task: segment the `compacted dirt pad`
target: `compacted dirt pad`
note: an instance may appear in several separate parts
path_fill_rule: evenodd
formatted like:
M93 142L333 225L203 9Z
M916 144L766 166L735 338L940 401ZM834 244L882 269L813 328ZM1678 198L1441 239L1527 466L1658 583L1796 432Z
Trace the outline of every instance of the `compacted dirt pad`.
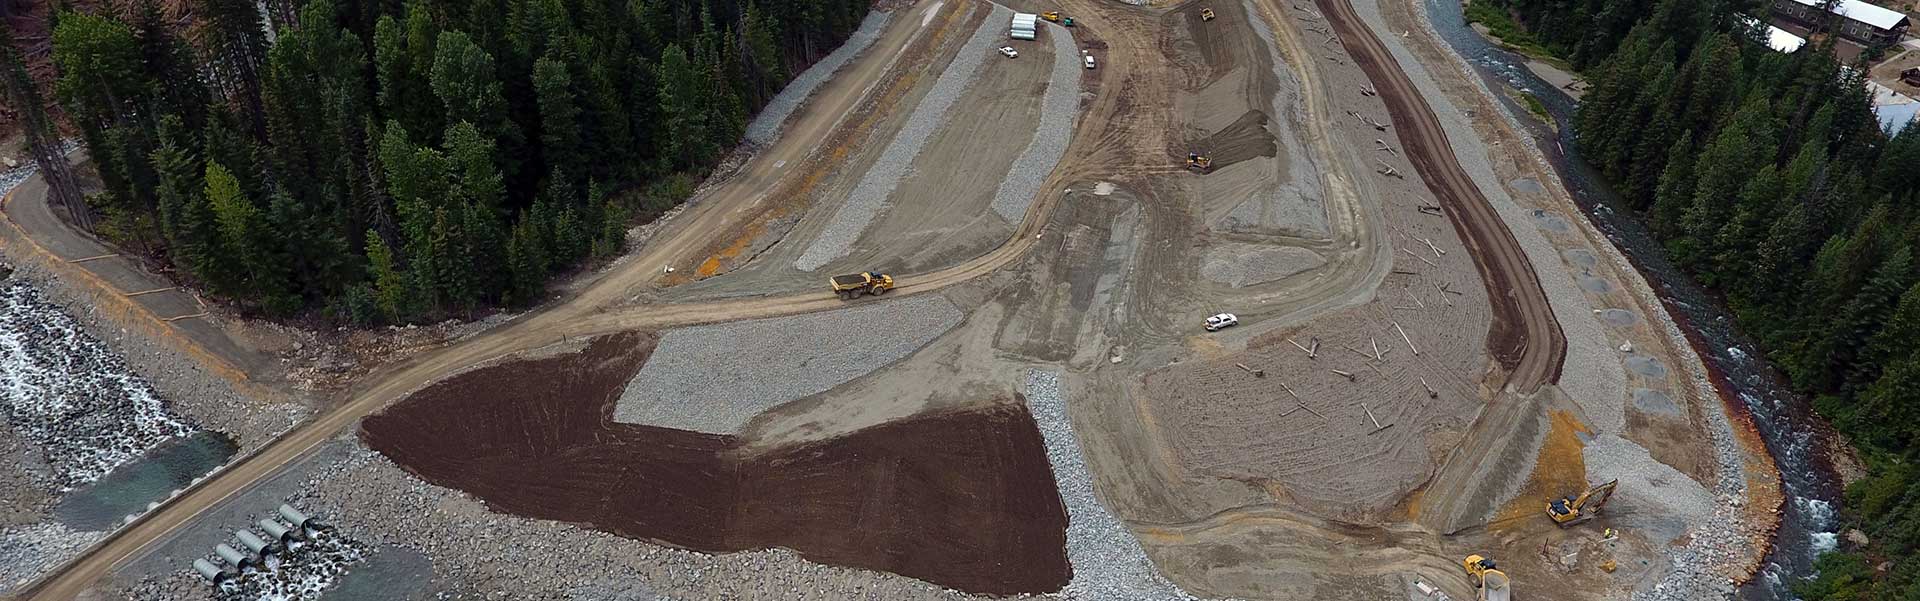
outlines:
M818 562L887 571L970 592L992 594L1038 593L1059 590L1071 575L1064 550L1066 519L1036 424L1021 405L1009 403L917 416L829 440L749 452L738 437L612 422L612 410L622 390L652 352L656 335L620 334L594 339L583 351L497 365L461 374L421 391L362 423L364 442L427 481L471 493L501 512L587 525L617 534L714 553L784 546Z

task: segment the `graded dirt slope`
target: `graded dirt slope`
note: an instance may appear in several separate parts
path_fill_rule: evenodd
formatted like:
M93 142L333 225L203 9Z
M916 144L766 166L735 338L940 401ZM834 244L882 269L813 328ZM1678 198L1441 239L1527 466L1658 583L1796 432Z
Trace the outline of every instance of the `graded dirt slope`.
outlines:
M658 338L650 334L621 334L594 339L583 351L501 364L461 374L419 392L362 423L363 441L427 481L472 493L500 512L582 524L609 532L713 553L785 546L816 562L887 571L970 592L992 594L1041 593L1059 589L1070 577L1064 549L1066 515L1052 479L1040 432L1022 405L1003 403L981 409L925 414L822 441L749 451L737 437L614 423L610 416L623 387L650 355Z
M1521 392L1529 392L1558 379L1568 343L1553 314L1530 260L1494 209L1454 157L1443 128L1416 88L1345 0L1315 0L1357 66L1378 86L1379 95L1393 118L1395 136L1405 147L1405 152L1464 239L1493 303L1494 322L1488 338L1488 351L1510 375L1509 383Z

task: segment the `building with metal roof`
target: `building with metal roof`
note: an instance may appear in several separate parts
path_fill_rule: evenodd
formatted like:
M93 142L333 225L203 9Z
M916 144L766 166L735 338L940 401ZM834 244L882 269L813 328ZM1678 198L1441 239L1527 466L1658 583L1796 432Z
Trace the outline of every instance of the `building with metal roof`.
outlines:
M1841 36L1869 45L1880 43L1898 43L1904 36L1912 23L1904 13L1858 0L1838 0L1831 3L1830 12L1843 18L1837 24L1836 30ZM1774 0L1773 13L1809 25L1814 25L1824 21L1819 9L1828 0Z

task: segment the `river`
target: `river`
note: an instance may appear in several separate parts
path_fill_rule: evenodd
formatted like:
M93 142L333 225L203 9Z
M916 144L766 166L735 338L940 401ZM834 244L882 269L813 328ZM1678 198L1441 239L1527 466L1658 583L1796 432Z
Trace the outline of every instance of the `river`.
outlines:
M1796 599L1786 585L1813 574L1812 559L1834 545L1840 487L1822 446L1828 443L1814 433L1825 430L1806 398L1793 392L1734 323L1730 312L1717 299L1672 264L1639 215L1633 213L1579 156L1570 131L1576 100L1525 68L1526 58L1496 47L1466 24L1459 4L1454 0L1426 0L1426 10L1437 33L1495 89L1519 90L1534 96L1543 103L1559 127L1549 127L1522 105L1504 96L1500 102L1526 126L1585 215L1626 254L1658 292L1726 395L1731 406L1745 407L1779 467L1787 500L1774 543L1761 574L1739 589L1734 598L1747 601Z

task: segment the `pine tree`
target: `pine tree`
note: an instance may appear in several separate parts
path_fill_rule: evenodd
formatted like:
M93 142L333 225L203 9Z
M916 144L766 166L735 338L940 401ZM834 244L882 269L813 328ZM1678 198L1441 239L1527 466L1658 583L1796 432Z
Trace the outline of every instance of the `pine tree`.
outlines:
M671 168L680 169L707 162L714 152L709 136L707 119L710 100L705 92L704 79L681 47L677 44L669 46L661 55L659 98L664 125L663 132L666 138Z
M589 163L581 152L580 117L566 64L557 58L555 53L549 52L548 56L539 59L534 65L533 82L538 100L541 123L541 140L546 164L572 169Z
M198 0L198 14L204 19L199 43L214 69L214 82L227 98L239 104L246 129L257 140L264 140L266 135L266 121L261 81L268 47L265 25L254 3L247 0Z
M539 302L544 292L544 282L548 274L546 252L534 218L523 212L514 228L507 250L508 269L511 279L510 303L520 306L530 306Z
M440 34L436 43L436 56L431 76L432 88L443 104L448 123L470 122L504 148L518 148L519 130L507 117L507 104L500 81L496 78L493 58L460 31L447 31ZM504 152L502 158L502 171L511 175L518 162L512 159L512 152Z
M390 321L406 321L411 315L407 277L399 270L390 247L376 231L367 230L365 245L370 275L374 284L377 304L383 317Z

